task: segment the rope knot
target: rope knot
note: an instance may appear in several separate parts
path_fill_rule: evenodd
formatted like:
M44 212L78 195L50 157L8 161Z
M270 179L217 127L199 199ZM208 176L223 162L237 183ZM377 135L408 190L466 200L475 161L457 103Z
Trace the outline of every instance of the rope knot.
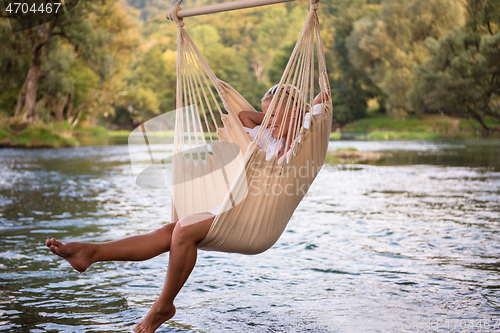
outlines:
M317 11L319 7L319 1L321 0L310 0L310 5L311 3L310 10L314 10Z
M178 11L181 10L180 3L181 2L176 2L170 10L166 15L166 18L176 23L177 27L183 27L186 25L185 24L182 19L179 19L177 15Z

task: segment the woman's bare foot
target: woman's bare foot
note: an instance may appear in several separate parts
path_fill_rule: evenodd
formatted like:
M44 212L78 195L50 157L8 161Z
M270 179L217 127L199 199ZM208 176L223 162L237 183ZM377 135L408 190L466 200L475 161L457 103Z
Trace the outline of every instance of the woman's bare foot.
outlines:
M139 323L135 327L133 331L136 333L153 333L163 323L171 318L175 315L176 309L174 305L172 304L168 306L160 306L155 303L150 310L144 319Z
M67 260L74 269L80 272L83 272L94 262L92 258L95 252L94 244L79 242L62 243L53 238L51 239L47 239L45 245L49 248L51 252Z

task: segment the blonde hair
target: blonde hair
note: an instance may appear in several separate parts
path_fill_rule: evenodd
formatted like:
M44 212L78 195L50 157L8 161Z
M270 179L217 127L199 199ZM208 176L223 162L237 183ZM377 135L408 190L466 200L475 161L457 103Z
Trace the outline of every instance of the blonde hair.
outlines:
M272 100L275 94L277 94L277 106L281 98L283 98L282 106L286 106L288 99L291 98L291 107L297 106L300 110L302 104L305 104L306 112L309 110L309 105L306 103L302 103L299 101L303 100L300 90L296 87L290 84L283 84L282 86L276 85L269 89L264 95L261 102Z
M278 94L278 102L284 93L285 96L283 101L287 101L289 96L291 95L292 100L295 100L295 96L300 96L300 92L296 87L289 84L287 84L280 87L278 86L280 85L276 85L269 89L264 95L262 99L262 103L263 102L267 100L271 100L276 93Z

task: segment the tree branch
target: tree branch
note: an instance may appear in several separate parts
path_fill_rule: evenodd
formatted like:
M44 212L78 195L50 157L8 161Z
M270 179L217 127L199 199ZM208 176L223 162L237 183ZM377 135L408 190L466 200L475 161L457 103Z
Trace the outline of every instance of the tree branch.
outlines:
M468 106L466 106L470 114L471 113L473 117L473 118L477 120L479 122L486 132L489 132L490 130L490 129L484 122L481 116L474 111L467 105Z
M72 42L71 37L70 37L63 32L55 32L57 33L52 33L52 36L59 36L63 37L69 41L71 44Z

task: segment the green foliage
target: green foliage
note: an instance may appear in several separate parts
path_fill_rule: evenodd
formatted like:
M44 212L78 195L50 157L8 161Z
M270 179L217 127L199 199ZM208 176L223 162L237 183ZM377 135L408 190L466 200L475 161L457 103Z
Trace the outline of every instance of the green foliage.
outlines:
M421 120L415 116L410 116L403 120L397 119L387 115L373 115L348 124L342 128L342 133L352 133L359 134L360 139L380 140L393 139L422 139L426 140L448 138L462 139L465 138L475 138L478 136L476 129L479 123L473 120L471 122L446 116L430 115L425 115ZM486 118L485 123L489 126L498 126L500 121L492 118Z
M430 140L437 139L442 137L440 134L432 132L421 132L399 131L374 131L367 134L367 139L372 140L397 140L401 139L412 140Z
M132 54L131 51L138 42L132 30L133 25L118 0L99 0L91 2L81 2L68 13L49 23L13 34L9 32L7 19L0 21L0 40L2 47L0 54L0 72L6 80L0 83L0 112L13 117L15 108L18 115L24 114L27 121L40 120L46 122L66 120L76 123L83 119L92 117L113 103L112 96L123 86L122 80ZM28 111L25 107L30 96L37 97L34 109L30 107ZM41 50L39 58L41 63L30 61L35 49ZM28 71L39 74L27 77ZM29 95L26 89L34 86Z
M341 136L341 135L340 131L334 131L330 133L330 140L340 140Z
M254 88L257 83L257 79L255 75L248 66L241 66L247 62L241 53L237 52L236 47L229 47L224 45L221 41L220 35L216 27L206 24L202 25L198 25L189 31L191 37L218 78L229 83L244 96L248 96L252 97L254 93ZM255 101L250 98L249 102L260 107L260 101Z
M0 144L4 139L8 139L10 137L9 133L5 130L0 128Z
M352 147L349 147L345 148L337 148L336 151L339 152L352 152L359 151L356 148Z
M467 0L465 7L460 0L340 0L319 2L321 33L332 91L334 122L352 132L370 132L377 128L388 132L383 135L392 136L389 132L452 133L456 124L450 121L428 125L426 113L439 113L471 119L460 126L493 128L500 113L500 46L500 0ZM44 46L36 109L38 118L47 122L65 119L70 126L101 124L114 128L128 129L159 114L175 109L176 87L176 26L163 17L173 2L133 0L99 0L92 2L83 2L57 22L53 35ZM280 79L292 51L309 9L308 1L287 3L185 19L186 29L217 76L232 85L258 110L263 93ZM0 114L11 118L29 68L33 42L37 38L38 28L13 35L7 20L0 20L0 75ZM367 116L367 102L376 99L380 110L396 118ZM223 2L217 0L193 0L182 4L186 8ZM425 118L418 122L413 115Z
M335 70L329 72L332 92L332 101L335 121L342 125L366 116L367 101L372 98L379 97L383 94L373 83L368 75L351 64L349 52L346 41L353 30L353 24L361 15L370 13L374 16L377 15L378 7L370 7L362 3L354 3L342 17L338 17L335 21L335 42L332 53L327 52L326 57L329 63L337 63Z
M440 112L452 116L473 119L478 123L485 135L495 128L488 125L488 118L500 119L500 44L499 15L493 14L500 11L500 1L490 1L483 3L469 0L467 10L476 16L470 17L468 23L463 27L457 27L439 39L429 38L425 44L431 55L428 61L418 66L415 70L414 88L409 95L414 108L429 112ZM494 17L497 21L486 21ZM492 13L489 17L485 12Z
M294 49L295 43L290 44L285 46L281 49L277 51L274 57L268 72L269 80L271 82L279 82L285 69L287 64Z
M79 136L85 136L100 137L104 137L108 135L108 133L107 129L101 126L86 126L82 128L78 128L75 132ZM130 134L128 131L126 133Z
M407 94L413 87L412 79L414 66L426 61L428 53L423 44L424 40L429 37L438 38L442 36L453 27L463 24L463 7L459 0L386 0L382 2L382 7L378 19L367 16L360 19L354 23L353 31L346 41L352 64L359 70L366 74L383 92L386 97L385 104L388 113L397 117L404 117L413 110L408 100Z
M425 116L422 120L414 116L410 116L403 120L384 115L375 115L351 123L343 127L342 131L348 133L368 133L375 130L382 131L400 131L423 132L450 133L459 132L459 120L443 116Z
M144 56L141 62L129 78L130 93L120 100L117 104L118 105L129 110L133 119L141 122L153 117L161 112L167 112L175 109L176 75L176 52L166 48L165 44L155 44Z
M92 92L99 83L99 78L97 74L88 67L85 64L82 59L76 59L72 63L69 70L67 74L70 82L70 89L73 93L73 105L78 106L89 98Z
M28 71L30 59L30 49L28 40L17 34L12 33L9 21L5 19L0 19L0 43L1 47L0 56L0 74L2 78L0 81L0 115L13 116L19 90L23 83L23 79Z
M0 146L21 147L31 148L50 147L56 148L79 145L79 142L71 135L71 125L66 122L48 124L38 123L20 126L15 122L6 122L0 130Z

